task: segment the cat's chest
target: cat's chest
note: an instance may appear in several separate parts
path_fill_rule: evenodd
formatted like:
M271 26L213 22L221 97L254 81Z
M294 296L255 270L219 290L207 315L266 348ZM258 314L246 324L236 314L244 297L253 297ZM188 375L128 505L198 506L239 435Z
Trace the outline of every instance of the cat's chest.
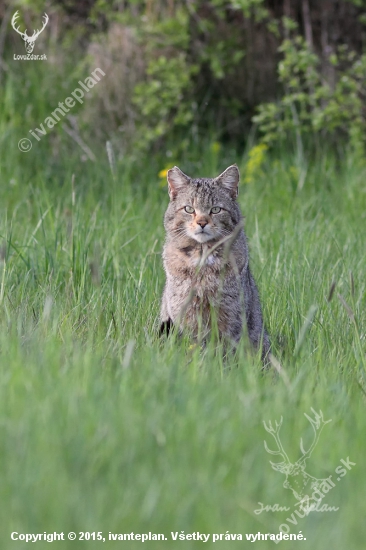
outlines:
M177 300L180 307L193 291L192 297L189 300L188 310L196 311L197 307L209 310L210 304L215 302L218 290L222 282L222 270L224 261L218 249L204 244L199 246L171 247L166 247L164 254L164 261L167 278L167 292L172 298L170 305Z
M206 271L219 271L221 266L221 259L216 250L212 251L208 245L202 245L198 247L186 247L179 251L179 258L180 262L185 269L187 269L196 275L199 270L202 274Z

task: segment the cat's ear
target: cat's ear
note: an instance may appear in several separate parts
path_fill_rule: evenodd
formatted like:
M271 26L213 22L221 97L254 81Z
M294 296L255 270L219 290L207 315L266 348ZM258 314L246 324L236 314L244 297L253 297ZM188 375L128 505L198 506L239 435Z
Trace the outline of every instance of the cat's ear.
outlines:
M186 186L190 183L190 178L185 174L176 166L172 167L174 168L168 170L167 174L168 188L169 195L171 200L175 198L180 189Z
M234 200L238 195L239 190L238 186L240 177L238 166L235 164L229 167L221 174L215 179L217 183L229 190Z

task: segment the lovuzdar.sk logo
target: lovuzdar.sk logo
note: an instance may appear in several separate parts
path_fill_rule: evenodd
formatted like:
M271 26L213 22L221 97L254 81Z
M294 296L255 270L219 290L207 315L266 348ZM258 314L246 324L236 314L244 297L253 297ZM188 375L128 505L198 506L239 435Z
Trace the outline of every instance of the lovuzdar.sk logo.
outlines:
M20 27L16 20L19 18L19 11L16 11L11 20L11 24L14 30L21 36L24 41L27 54L27 56L15 56L14 54L14 59L46 59L46 56L44 55L31 56L35 45L35 43L38 37L45 28L48 23L49 19L48 15L45 12L43 16L43 21L42 28L35 30L31 36L28 36L26 28L24 32L20 31Z

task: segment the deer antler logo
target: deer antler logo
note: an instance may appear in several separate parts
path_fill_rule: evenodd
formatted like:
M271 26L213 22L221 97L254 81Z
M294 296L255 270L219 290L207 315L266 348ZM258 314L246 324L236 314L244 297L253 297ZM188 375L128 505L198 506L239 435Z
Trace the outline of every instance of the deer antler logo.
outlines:
M327 479L319 479L312 476L305 471L306 466L306 462L311 455L319 439L321 431L327 423L331 422L331 419L324 422L322 410L317 413L312 407L313 418L305 414L311 425L314 432L314 438L312 443L307 451L304 450L302 439L300 441L300 449L303 456L294 463L291 463L284 449L280 440L279 433L283 420L282 416L280 422L275 421L275 426L274 428L269 420L268 426L264 421L263 423L267 432L272 435L279 449L274 451L268 448L266 441L264 441L264 447L269 454L282 456L283 461L276 463L270 461L273 469L282 473L286 476L283 486L291 490L296 499L302 501L309 494L310 490L319 490L323 482L327 482Z
M16 27L16 21L19 16L19 10L13 16L11 23L14 30L22 37L25 42L25 47L28 54L32 53L34 48L35 42L39 35L44 29L48 23L49 19L48 15L45 13L43 17L43 25L41 29L33 32L33 35L29 37L27 34L27 29L23 32L19 31L19 27L20 26Z

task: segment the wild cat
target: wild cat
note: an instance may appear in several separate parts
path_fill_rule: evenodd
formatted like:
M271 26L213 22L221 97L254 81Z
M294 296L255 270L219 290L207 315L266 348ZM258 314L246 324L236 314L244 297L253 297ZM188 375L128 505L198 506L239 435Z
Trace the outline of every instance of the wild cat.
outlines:
M161 324L161 333L168 332L172 325L177 325L179 330L188 332L196 339L201 341L206 339L210 332L213 310L216 320L220 337L237 343L245 330L244 323L250 340L256 349L261 347L263 361L267 357L270 347L269 337L264 327L260 302L257 288L249 267L249 259L247 242L243 227L243 220L237 201L240 174L237 165L232 165L216 178L204 178L194 179L187 176L176 166L168 171L167 177L170 202L166 211L164 221L166 236L163 252L163 259L166 281L162 298L160 318Z

